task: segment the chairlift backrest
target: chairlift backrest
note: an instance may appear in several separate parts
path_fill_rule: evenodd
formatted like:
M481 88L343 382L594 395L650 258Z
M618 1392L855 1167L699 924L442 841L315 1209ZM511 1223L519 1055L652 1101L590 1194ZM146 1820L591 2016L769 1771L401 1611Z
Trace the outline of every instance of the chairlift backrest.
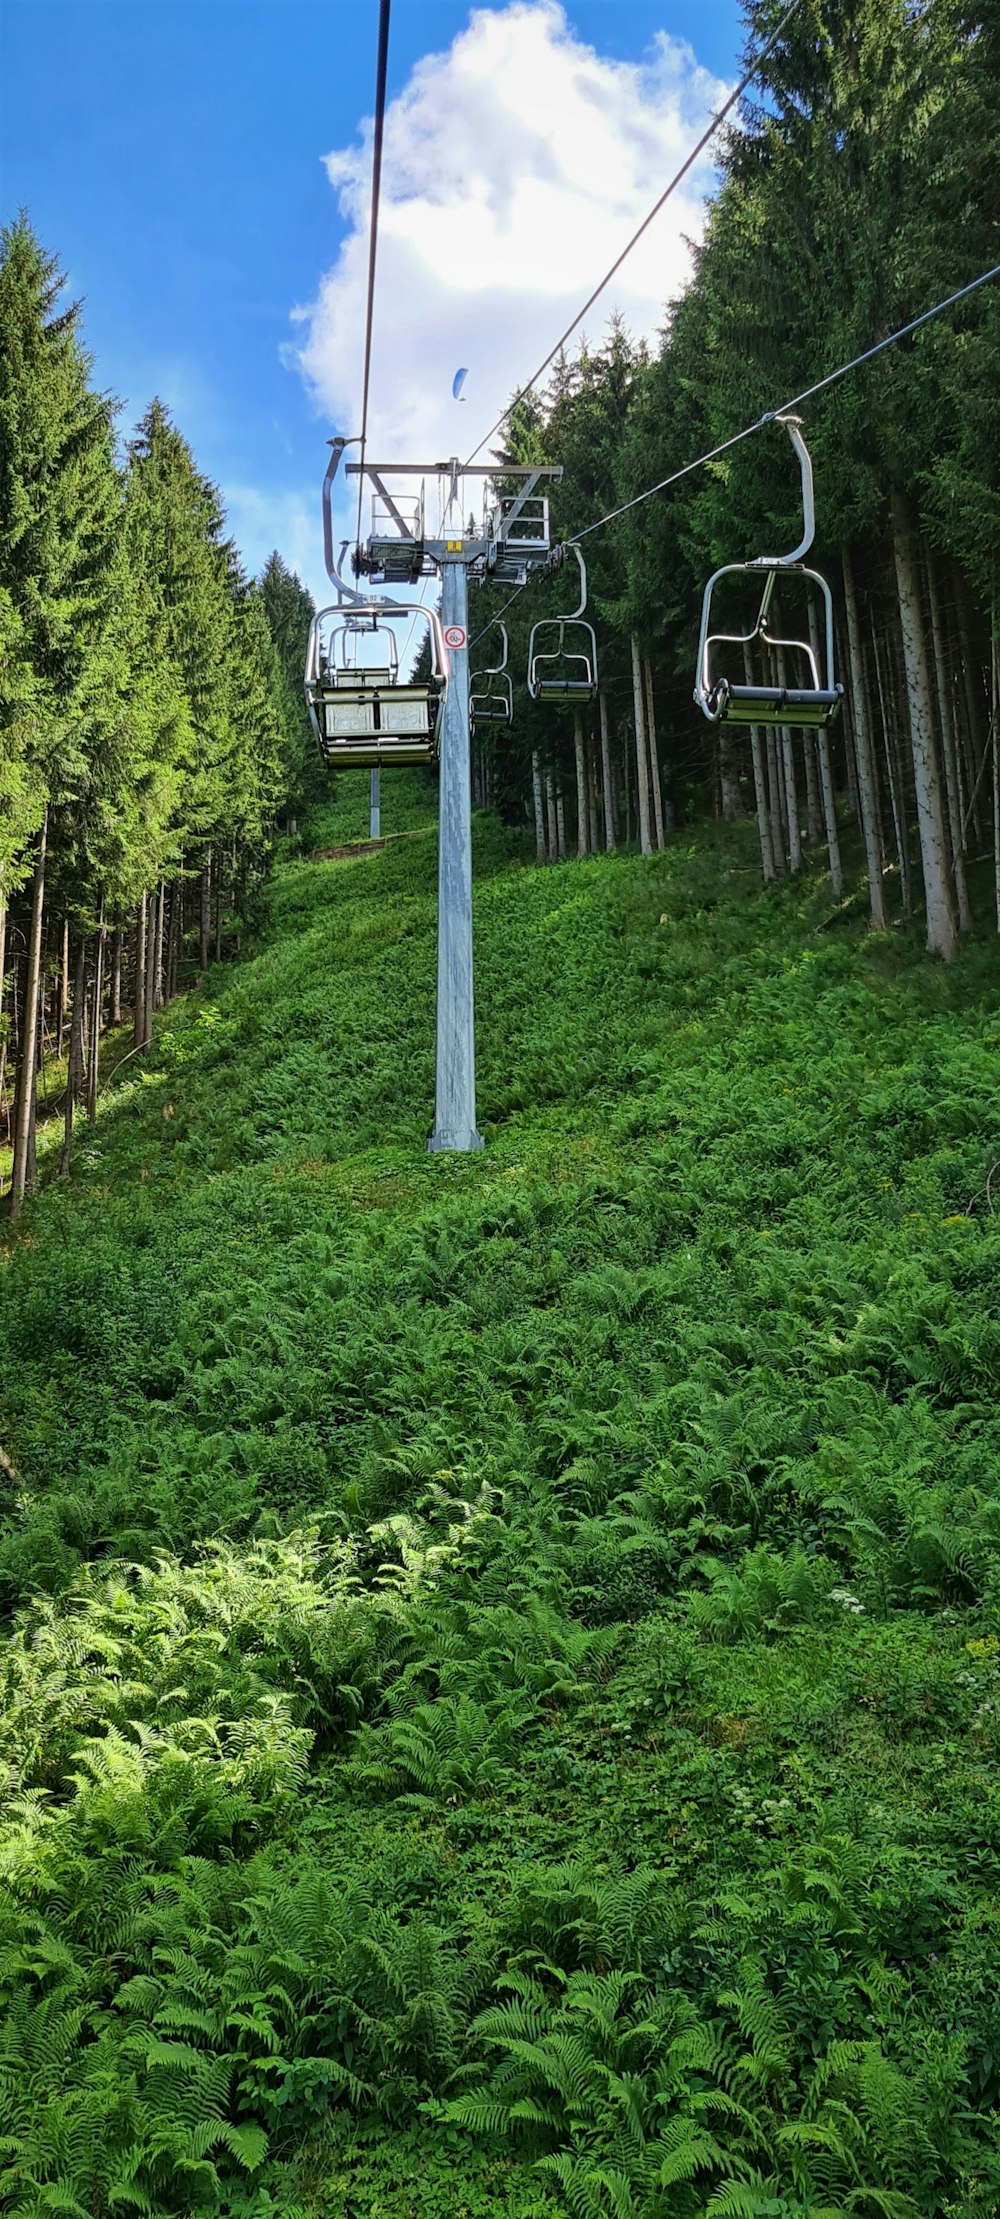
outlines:
M393 764L431 761L437 754L439 728L447 680L447 659L439 615L421 604L381 601L340 604L318 611L309 629L304 688L311 724L326 762L372 768ZM392 626L404 621L411 626L417 618L427 626L431 645L431 671L425 678L401 678L399 646ZM365 641L379 661L363 661Z
M835 679L833 604L829 585L819 572L806 566L803 559L813 543L815 524L811 459L797 417L778 417L788 432L800 466L803 527L801 543L785 556L764 556L720 567L708 581L703 600L694 698L709 721L818 728L828 724L838 712L844 691ZM787 649L805 660L811 683L806 685L735 683L722 673L713 650L725 645L741 646L748 656L758 641L764 650ZM821 651L818 655L811 640L778 637L769 627L769 617L777 578L784 575L801 579L817 591L822 614ZM755 620L749 631L723 632L712 628L712 602L721 579L729 576L752 577L759 583L763 574L764 582Z
M582 551L576 543L570 541L568 548L576 558L580 575L580 600L574 612L536 622L529 635L527 683L530 699L579 704L596 698L598 689L598 662L596 637L593 627L584 617L587 601L586 568Z

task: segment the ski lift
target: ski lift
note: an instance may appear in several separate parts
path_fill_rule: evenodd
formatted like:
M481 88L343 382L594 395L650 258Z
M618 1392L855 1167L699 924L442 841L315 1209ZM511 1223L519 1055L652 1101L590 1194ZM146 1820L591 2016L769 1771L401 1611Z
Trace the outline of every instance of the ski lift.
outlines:
M580 547L571 541L569 547L576 558L580 575L580 599L578 607L568 615L537 621L530 631L528 646L528 691L532 700L579 704L595 699L598 689L597 643L593 627L583 618L587 600L586 567ZM547 643L553 632L556 638L552 644L539 645L540 640ZM560 552L561 560L567 551L564 547Z
M512 681L507 669L509 641L506 627L499 619L490 627L500 633L502 644L500 659L497 664L486 666L470 675L470 716L473 722L494 722L510 725L513 714L513 696Z
M422 605L380 601L364 602L359 599L319 610L309 628L304 689L311 722L323 757L331 767L377 768L423 763L435 759L446 684L447 660L439 616ZM398 641L392 628L399 621L413 622L419 616L428 627L432 668L425 678L400 678Z
M694 698L709 721L737 724L794 726L813 729L826 726L838 713L844 690L835 680L832 594L826 580L802 561L812 544L815 530L812 465L798 417L778 415L773 420L785 426L800 464L804 531L800 543L788 556L766 556L723 566L712 575L704 592ZM720 671L715 648L740 645L749 651L758 640L764 649L790 649L805 665L811 682L807 686L763 685L733 682ZM779 638L769 628L769 614L778 577L800 577L818 591L822 614L820 654L808 640ZM755 622L749 632L715 632L711 630L713 596L720 580L731 575L760 577L763 572L765 580Z

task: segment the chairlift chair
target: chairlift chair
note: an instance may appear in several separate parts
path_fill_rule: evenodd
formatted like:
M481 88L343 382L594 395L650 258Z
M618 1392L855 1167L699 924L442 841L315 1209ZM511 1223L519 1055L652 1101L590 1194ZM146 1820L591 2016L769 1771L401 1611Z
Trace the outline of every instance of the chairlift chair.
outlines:
M509 646L507 628L499 619L490 627L500 633L502 644L500 659L496 664L484 666L470 675L470 716L473 724L491 722L510 725L513 714L513 694L512 681L507 669Z
M424 763L435 759L446 684L447 659L438 613L417 604L355 601L320 609L309 628L304 690L310 719L324 760L332 767L377 768ZM420 617L428 627L431 645L431 672L424 680L400 678L399 650L392 624ZM364 661L365 641L374 642L378 660Z
M820 573L806 566L802 559L812 546L815 529L812 465L798 417L776 416L788 432L800 465L804 531L799 545L786 556L765 556L720 567L708 581L703 599L694 699L710 722L749 725L775 725L816 729L827 726L839 711L844 690L835 679L833 604L829 585ZM811 682L808 686L735 683L721 672L715 650L724 645L741 646L750 651L757 641L765 650L787 648L805 661ZM779 638L769 629L769 616L777 579L786 575L802 579L818 593L822 615L820 655L808 640ZM712 602L720 581L727 576L750 576L758 581L763 573L764 584L755 622L748 633L712 631Z
M527 683L530 699L579 706L596 698L598 690L598 666L596 637L592 625L584 620L587 598L586 570L582 550L571 541L568 546L576 558L580 575L580 600L577 608L568 615L536 621L529 634Z

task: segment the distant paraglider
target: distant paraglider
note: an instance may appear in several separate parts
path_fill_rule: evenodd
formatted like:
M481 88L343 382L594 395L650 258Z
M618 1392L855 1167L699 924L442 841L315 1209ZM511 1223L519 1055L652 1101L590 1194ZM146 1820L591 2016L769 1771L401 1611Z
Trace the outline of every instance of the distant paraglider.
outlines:
M460 367L455 374L452 385L452 396L457 402L466 398L461 390L468 373L467 367Z

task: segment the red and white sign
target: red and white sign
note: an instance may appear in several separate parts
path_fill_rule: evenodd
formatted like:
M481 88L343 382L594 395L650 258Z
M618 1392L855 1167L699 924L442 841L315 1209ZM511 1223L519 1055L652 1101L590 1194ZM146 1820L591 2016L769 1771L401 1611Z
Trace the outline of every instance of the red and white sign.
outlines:
M456 625L445 627L443 635L446 646L451 650L460 650L466 646L467 636L465 629Z

